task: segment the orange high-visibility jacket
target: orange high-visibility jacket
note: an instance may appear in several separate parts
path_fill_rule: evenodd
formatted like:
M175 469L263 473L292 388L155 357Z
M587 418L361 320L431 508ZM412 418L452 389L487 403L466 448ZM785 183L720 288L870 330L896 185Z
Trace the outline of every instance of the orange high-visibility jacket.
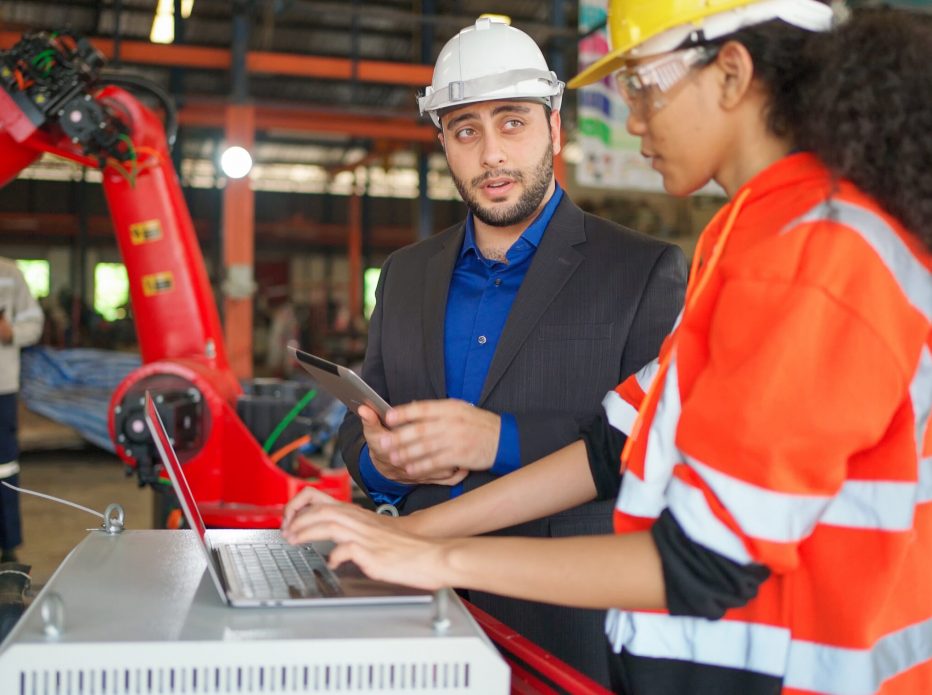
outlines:
M760 563L772 570L755 599L715 620L647 612L610 611L606 629L617 652L753 671L782 678L784 693L932 693L932 255L874 202L848 182L838 181L810 154L794 154L776 163L749 181L706 230L685 311L658 359L605 397L609 422L631 434L614 522L618 533L647 529L666 507L692 541L741 564ZM709 250L729 227L719 260L711 262Z

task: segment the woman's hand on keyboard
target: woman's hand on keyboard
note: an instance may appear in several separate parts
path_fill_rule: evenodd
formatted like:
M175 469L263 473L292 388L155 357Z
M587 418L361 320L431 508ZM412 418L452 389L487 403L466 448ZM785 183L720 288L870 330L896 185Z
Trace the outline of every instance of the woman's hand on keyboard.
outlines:
M314 498L323 494L315 490L306 496L311 502L292 514L283 530L285 539L294 544L318 541L331 541L337 545L330 553L328 564L333 568L351 560L371 578L426 589L434 589L449 585L444 576L446 548L450 541L429 539L406 532L400 527L398 518L375 514L350 504L330 502L314 503Z

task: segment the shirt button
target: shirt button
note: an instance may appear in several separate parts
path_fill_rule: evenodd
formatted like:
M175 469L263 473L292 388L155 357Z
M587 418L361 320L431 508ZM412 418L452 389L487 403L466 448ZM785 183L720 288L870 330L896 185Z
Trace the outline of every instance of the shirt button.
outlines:
M494 281L494 285L497 287L501 285L502 283L502 279L500 278L496 278Z
M482 345L486 344L487 340L486 336L482 335L478 337L478 342L481 346Z

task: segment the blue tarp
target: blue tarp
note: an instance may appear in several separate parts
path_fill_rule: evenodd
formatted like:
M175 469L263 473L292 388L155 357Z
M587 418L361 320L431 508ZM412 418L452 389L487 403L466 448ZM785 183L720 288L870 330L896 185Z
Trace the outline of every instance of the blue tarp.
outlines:
M50 419L72 427L88 441L110 452L115 452L107 428L109 402L112 392L128 373L140 366L141 360L138 355L89 348L57 349L41 346L24 349L22 355L21 388L20 396L29 409Z
M56 349L43 346L34 346L23 350L20 397L29 409L52 420L72 427L86 440L107 451L115 452L108 430L109 403L113 391L129 373L141 365L140 357L134 354L88 348ZM346 412L346 406L322 391L308 409L313 422L313 443L305 451L313 453L336 434Z

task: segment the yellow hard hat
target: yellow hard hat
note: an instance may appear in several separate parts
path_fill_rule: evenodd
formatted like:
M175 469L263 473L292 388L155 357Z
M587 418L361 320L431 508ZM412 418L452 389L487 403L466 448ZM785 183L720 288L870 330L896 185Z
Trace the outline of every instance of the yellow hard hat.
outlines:
M567 84L574 89L597 81L621 67L626 58L655 54L671 50L683 43L692 34L701 34L702 38L708 40L726 35L744 27L775 19L812 31L825 31L832 26L832 8L818 0L609 0L608 24L611 47L609 53L585 69Z

